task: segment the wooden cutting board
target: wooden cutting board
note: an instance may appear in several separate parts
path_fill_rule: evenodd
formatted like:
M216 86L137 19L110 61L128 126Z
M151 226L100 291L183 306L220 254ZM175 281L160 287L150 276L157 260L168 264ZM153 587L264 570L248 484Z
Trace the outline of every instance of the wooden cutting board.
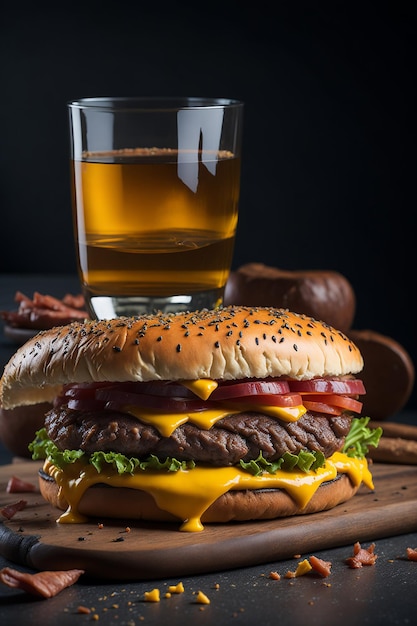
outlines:
M417 531L417 465L403 465L373 464L375 492L362 487L354 498L330 511L271 521L206 525L204 531L195 533L179 532L179 525L142 523L133 521L101 520L103 527L95 521L73 525L56 523L57 511L43 500L39 493L6 494L6 485L12 475L37 484L37 463L29 461L0 467L0 507L21 499L27 500L27 506L10 520L4 519L0 527L0 553L12 562L39 570L84 569L88 576L102 579L147 580L204 573L254 565L290 558L295 554L309 555L318 550Z

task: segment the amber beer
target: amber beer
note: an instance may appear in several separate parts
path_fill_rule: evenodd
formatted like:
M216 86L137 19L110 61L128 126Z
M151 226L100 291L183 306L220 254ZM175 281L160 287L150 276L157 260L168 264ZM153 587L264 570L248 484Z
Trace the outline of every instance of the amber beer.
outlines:
M231 265L237 221L240 180L240 159L227 150L210 153L198 151L183 154L178 150L143 148L102 152L85 152L80 160L72 160L76 243L78 247L79 269L85 291L90 296L122 295L160 297L199 291L222 290L227 280Z

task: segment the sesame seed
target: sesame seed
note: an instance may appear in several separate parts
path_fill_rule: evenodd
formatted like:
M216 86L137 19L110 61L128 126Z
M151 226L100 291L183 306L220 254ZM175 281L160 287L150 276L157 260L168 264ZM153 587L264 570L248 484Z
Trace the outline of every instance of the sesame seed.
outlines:
M293 347L295 351L298 351L298 348L297 344L293 344Z
M176 349L177 352L180 352L181 350L181 344L177 344Z

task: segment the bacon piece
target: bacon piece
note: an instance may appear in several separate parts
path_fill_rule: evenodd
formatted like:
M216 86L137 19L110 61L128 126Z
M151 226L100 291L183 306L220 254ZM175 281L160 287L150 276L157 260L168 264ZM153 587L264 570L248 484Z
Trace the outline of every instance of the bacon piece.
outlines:
M62 300L63 303L69 307L77 309L83 309L85 306L85 300L83 295L81 294L66 294Z
M49 295L43 295L38 292L34 292L32 299L18 290L15 295L15 301L19 304L18 311L0 311L0 315L9 325L19 328L31 328L35 330L40 330L50 328L57 325L63 325L71 322L75 320L82 320L89 317L88 312L84 310L85 304L84 297L80 294L74 295L70 294L66 294L62 300Z
M325 561L313 555L309 559L311 565L314 571L318 572L322 577L326 577L330 576L332 563L328 561Z
M20 493L33 492L37 490L36 486L33 484L22 480L14 475L10 477L10 478L6 487L6 493Z
M354 545L354 555L346 559L346 563L352 568L360 568L364 565L368 566L370 565L374 565L377 558L377 555L374 553L375 545L373 542L368 549L363 549L360 543L356 542Z
M415 561L417 561L417 549L407 548L407 556L408 560Z
M17 588L31 594L45 598L50 598L56 595L65 588L74 584L85 571L80 569L75 569L63 571L46 571L33 574L19 571L9 567L5 567L0 572L0 582L12 588Z
M0 510L1 514L6 518L10 520L17 512L23 510L27 505L27 501L25 500L20 500L16 502L8 505L7 505Z

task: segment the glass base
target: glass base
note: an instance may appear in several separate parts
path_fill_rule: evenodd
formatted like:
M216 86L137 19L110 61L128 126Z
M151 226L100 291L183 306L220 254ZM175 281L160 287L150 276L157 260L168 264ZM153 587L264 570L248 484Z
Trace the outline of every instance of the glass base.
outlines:
M86 302L92 319L110 319L125 316L129 317L146 314L153 314L157 312L168 313L177 313L183 311L194 311L204 309L213 309L222 305L223 301L224 289L217 289L204 292L200 292L189 294L168 296L164 297L140 296L96 296L85 293Z

